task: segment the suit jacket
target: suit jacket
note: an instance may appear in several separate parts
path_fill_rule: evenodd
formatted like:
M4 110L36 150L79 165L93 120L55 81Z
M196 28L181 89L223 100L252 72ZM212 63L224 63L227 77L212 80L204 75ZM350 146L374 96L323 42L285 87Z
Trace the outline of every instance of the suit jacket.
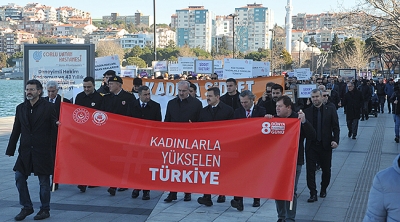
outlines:
M179 97L177 95L177 97L173 99L168 102L164 121L167 122L189 122L189 120L192 122L197 122L199 118L200 112L202 108L202 103L197 99L190 96L185 99L181 101Z
M58 94L57 95L55 103L54 101L54 106L56 107L54 107L56 111L56 118L59 119L60 110L61 100L61 96ZM71 103L71 101L65 98L63 98L63 102ZM47 96L43 98L45 99L45 100L49 102L49 97Z
M331 142L334 141L338 144L339 144L339 139L340 131L338 117L336 109L332 107L323 104L321 105L322 111L322 125L321 140L323 149L327 150L331 150ZM304 110L305 115L307 120L311 123L312 126L314 126L314 120L313 116L314 112L314 106L312 106ZM307 139L306 144L306 150L313 146L314 147L316 147L312 145L316 143L316 139L312 140Z
M255 104L251 115L252 118L257 117L264 117L266 113L266 111L264 107L259 106ZM246 110L242 107L240 107L234 111L234 119L246 118Z
M143 109L141 106L140 99L136 99L132 105L133 106L129 108L128 115L133 117L142 119L160 121L162 120L161 113L161 108L160 104L152 100L149 101Z
M18 151L19 154L13 169L14 171L18 171L27 176L29 176L32 172L36 175L50 175L53 173L54 163L56 132L56 113L53 105L41 97L32 107L28 100L18 105L16 109L15 119L6 152L6 155L14 156L18 139L20 140ZM28 115L32 116L29 119Z
M218 102L220 103L216 106L215 110L213 110L212 106L209 105L205 107L201 110L200 115L199 122L217 121L220 120L228 120L233 119L234 112L233 108L229 106L222 102Z
M82 92L77 95L75 100L75 104L95 109L100 110L103 102L103 96L102 96L96 91L94 91L94 93L88 95L87 96L85 92Z

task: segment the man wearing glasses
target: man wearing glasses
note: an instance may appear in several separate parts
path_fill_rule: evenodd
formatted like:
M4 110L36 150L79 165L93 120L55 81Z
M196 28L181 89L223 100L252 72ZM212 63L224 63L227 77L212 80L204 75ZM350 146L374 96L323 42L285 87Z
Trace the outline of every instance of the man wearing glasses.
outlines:
M356 139L358 127L358 123L360 118L361 113L360 110L362 108L363 104L363 98L362 94L359 90L355 89L354 88L354 83L348 81L347 85L348 91L344 96L342 103L342 106L344 106L346 110L346 119L348 130L348 138L352 137L352 139Z

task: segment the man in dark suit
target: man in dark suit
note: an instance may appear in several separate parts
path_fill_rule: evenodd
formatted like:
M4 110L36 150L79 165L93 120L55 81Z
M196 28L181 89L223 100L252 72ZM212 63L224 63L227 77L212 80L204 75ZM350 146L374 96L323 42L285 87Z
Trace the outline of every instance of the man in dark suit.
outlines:
M313 126L316 131L316 138L312 140L306 140L306 155L307 185L310 191L310 197L307 202L313 202L317 201L317 194L315 178L316 164L318 162L322 170L322 177L320 197L324 198L327 194L327 188L330 182L331 175L331 171L332 149L334 149L338 146L340 131L338 117L336 109L332 107L323 104L322 93L318 88L311 91L311 97L313 105L304 111L307 119Z
M189 91L190 83L187 81L179 81L178 84L178 96L168 102L165 116L164 121L167 122L198 122L202 105L201 101L189 95ZM172 192L172 190L164 200L166 202L172 202L173 200L177 200L177 192ZM191 193L185 193L184 201L191 201Z
M102 84L97 91L99 93L102 95L105 95L110 93L110 90L108 84L108 80L116 76L116 72L113 70L107 70L103 75L103 80Z
M78 105L83 106L94 109L100 109L102 105L103 100L103 96L100 95L95 89L95 81L93 77L85 77L83 81L83 92L77 94L75 101L75 104ZM87 185L77 185L78 189L82 192L86 192ZM89 186L90 189L94 186Z
M55 105L57 119L59 118L61 102L61 96L58 94L59 88L59 86L57 82L55 81L49 81L48 83L47 81L46 87L48 95L48 96L45 97L45 101L46 100ZM63 102L71 103L71 101L65 98L62 98L63 100Z
M23 207L18 215L14 216L16 221L21 221L34 212L33 207L28 188L27 181L28 177L33 173L38 177L40 186L40 201L41 203L40 210L33 220L41 220L50 217L50 175L53 174L54 164L54 147L57 121L54 107L41 97L43 90L42 84L37 80L30 80L26 83L25 90L26 100L17 106L16 110L15 119L9 142L6 151L6 155L10 156L14 156L18 140L20 140L18 151L19 154L13 170L15 174L16 185L19 193L19 202Z
M294 104L288 96L282 96L277 99L276 105L276 109L277 113L276 117L283 118L296 118L300 119L301 123L299 142L298 149L297 161L295 181L294 187L293 204L292 209L290 206L290 201L278 200L275 201L278 214L278 221L295 221L296 212L297 204L297 186L298 182L301 172L302 166L304 163L304 139L306 138L311 140L315 138L316 133L313 127L310 122L306 120L305 115L301 109L298 113L293 110ZM272 119L273 115L268 114L264 117Z
M224 120L228 120L233 119L234 109L220 101L220 91L218 87L212 87L207 90L207 101L208 105L201 110L200 115L199 122L217 121ZM211 194L204 194L203 197L198 197L198 203L203 204L206 206L212 206L213 204L211 198ZM224 195L219 195L217 201L219 203L225 202L226 198Z
M220 101L221 101L230 106L235 110L236 109L240 107L239 95L239 91L237 89L237 82L235 79L231 78L230 78L226 80L227 93L222 96L221 95Z
M136 118L144 119L149 120L160 121L162 120L161 115L161 108L160 104L152 100L151 99L151 93L149 87L145 86L140 86L137 90L139 98L134 101L133 106L129 108L129 115ZM149 200L150 198L150 190L143 190L143 193L142 200ZM132 198L136 198L139 196L140 190L141 189L134 189L132 192Z
M128 109L130 107L132 107L135 100L135 96L134 95L123 90L122 87L123 81L119 76L115 76L108 79L108 86L111 93L104 95L104 99L101 110L112 113L127 116L129 116ZM115 195L117 188L111 186L108 190L111 196ZM119 188L118 191L123 191L127 190L127 188Z
M254 104L255 96L252 92L248 90L244 90L239 94L240 104L241 102L241 107L240 107L234 111L234 119L247 118L259 117L263 117L267 114L265 108ZM233 200L231 200L231 206L235 208L240 211L243 211L244 207L243 204L243 197L239 197L235 196ZM260 198L254 198L253 201L253 207L259 207L260 205Z

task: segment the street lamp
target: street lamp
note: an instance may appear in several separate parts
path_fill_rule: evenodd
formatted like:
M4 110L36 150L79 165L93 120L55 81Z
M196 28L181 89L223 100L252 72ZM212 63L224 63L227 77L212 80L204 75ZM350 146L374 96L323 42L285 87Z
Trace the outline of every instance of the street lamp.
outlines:
M301 42L302 40L301 36L298 40L299 44L299 67L297 68L301 68Z
M233 60L235 57L235 17L238 15L236 14L230 14L229 17L230 15L233 19L233 34L232 32L233 36L233 43L232 47L233 51Z
M330 54L330 74L328 75L332 76L332 57L333 51L330 50L328 53Z
M312 49L311 62L311 72L313 72L313 48L315 47L314 44L311 44Z
M157 61L156 46L156 2L157 1L153 0L153 27L154 35L153 33L154 43L153 45L154 49L154 61Z
M274 29L270 29L268 30L272 32L272 41L271 50L271 54L270 65L272 71L273 69L273 52L275 40L275 31Z
M282 67L283 63L284 62L280 61L280 75L282 75ZM283 59L283 55L281 53L280 55L281 61Z

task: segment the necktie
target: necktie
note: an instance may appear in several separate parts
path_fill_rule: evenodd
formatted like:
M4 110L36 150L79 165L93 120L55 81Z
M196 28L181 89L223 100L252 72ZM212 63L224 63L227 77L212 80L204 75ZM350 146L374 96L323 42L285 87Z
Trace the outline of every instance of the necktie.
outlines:
M321 137L322 134L321 129L322 121L321 108L317 108L318 112L317 110L317 141L321 141L322 138Z
M50 103L53 103L54 101L54 99L50 98Z
M145 108L146 104L147 103L142 103L142 106L140 107Z
M252 115L249 114L251 114L251 110L247 110L246 113L247 111L246 116L246 118L248 118Z

